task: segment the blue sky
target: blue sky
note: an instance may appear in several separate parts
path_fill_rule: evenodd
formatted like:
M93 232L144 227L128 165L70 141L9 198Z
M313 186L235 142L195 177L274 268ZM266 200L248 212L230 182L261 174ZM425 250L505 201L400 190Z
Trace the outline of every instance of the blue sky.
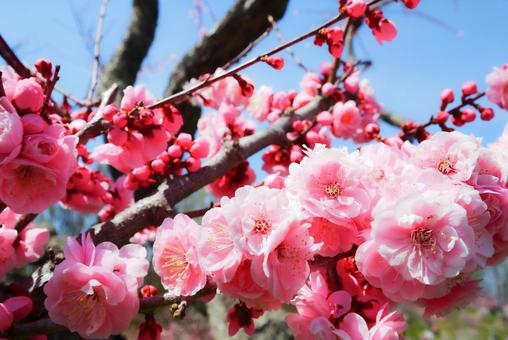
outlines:
M374 63L366 75L373 83L378 99L388 110L402 114L418 121L426 121L439 105L439 92L448 86L458 90L465 80L475 80L484 88L484 79L493 67L508 62L508 55L506 15L508 11L508 0L422 0L422 4L414 11L408 11L400 4L392 5L385 10L386 16L396 23L399 33L395 41L379 46L365 27L357 40L357 57L371 59ZM0 0L4 15L0 23L0 31L16 51L23 61L32 62L39 57L48 57L56 64L62 65L60 86L77 96L84 96L88 87L93 59L91 49L101 0L43 1L34 0L14 1ZM171 70L181 56L199 40L199 29L191 13L194 7L194 0L161 0L159 25L154 44L138 77L138 83L148 86L155 95L161 96ZM337 0L291 0L286 16L278 25L287 40L303 33L335 15L337 10ZM130 0L111 0L106 16L101 58L103 62L108 60L125 31L130 19ZM243 72L259 85L266 84L280 90L296 88L303 74L287 56L285 69L276 72L265 65L257 65ZM497 109L495 121L488 123L479 121L463 128L463 131L484 137L485 142L493 142L508 121L508 113ZM309 39L293 49L310 69L318 69L320 62L330 60L325 48L314 47ZM203 13L204 27L209 28L231 5L234 0L206 0L213 13ZM251 52L256 55L277 45L277 38L272 33ZM385 133L393 131L385 127Z

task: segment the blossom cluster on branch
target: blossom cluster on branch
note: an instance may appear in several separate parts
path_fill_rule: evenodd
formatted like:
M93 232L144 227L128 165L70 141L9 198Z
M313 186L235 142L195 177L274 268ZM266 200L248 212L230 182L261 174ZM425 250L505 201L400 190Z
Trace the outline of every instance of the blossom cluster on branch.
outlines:
M494 118L494 109L480 103L484 97L502 109L508 109L508 65L495 69L487 78L488 87L482 92L474 81L463 84L458 105L452 88L441 92L441 105L425 124L404 120L396 136L383 135L381 120L386 116L361 68L365 62L344 59L344 47L354 36L352 22L364 22L380 44L396 38L396 25L384 16L378 1L338 0L340 15L310 32L229 70L220 69L188 81L181 92L158 101L144 86L127 86L118 106L110 99L72 107L65 97L61 104L51 96L60 72L48 59L37 60L32 71L11 60L0 72L0 278L9 277L11 270L48 261L35 271L33 287L15 282L0 288L0 331L2 336L33 335L43 336L59 325L86 338L103 338L126 331L139 312L146 318L139 328L139 339L160 339L162 330L152 310L168 305L173 318L183 318L188 304L197 299L207 303L219 292L237 301L224 316L231 336L241 329L252 336L257 318L267 311L293 305L285 320L297 339L400 339L407 325L397 305L409 302L422 306L426 315L442 315L469 302L479 291L480 271L508 257L508 127L496 143L483 147L479 138L455 130L479 117L486 122ZM322 64L318 73L306 72L298 90L276 91L266 85L258 86L238 72L260 61L280 72L286 63L276 53L309 37L317 46L326 45L333 61ZM99 215L101 232L122 233L121 238L95 242L89 233L67 238L62 255L45 249L50 237L49 231L30 222L39 214L57 202L66 209ZM173 205L202 186L217 200L209 208L173 215ZM175 106L187 99L206 110L197 123L197 137L181 131L186 115ZM260 179L248 157L264 148L261 158L265 178ZM166 293L144 282L151 265L147 256ZM141 215L134 227L113 229L134 214ZM339 138L359 144L353 152L336 146ZM99 168L99 164L112 166L120 175L113 179ZM134 194L147 190L156 192L135 203ZM407 9L418 7L419 0L401 0ZM89 139L103 135L107 142L86 145ZM332 26L344 19L344 26Z

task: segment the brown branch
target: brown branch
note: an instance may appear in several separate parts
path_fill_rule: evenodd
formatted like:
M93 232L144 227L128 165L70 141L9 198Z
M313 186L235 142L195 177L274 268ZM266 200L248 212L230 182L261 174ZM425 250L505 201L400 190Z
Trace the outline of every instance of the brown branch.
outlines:
M93 65L91 82L88 93L87 97L87 101L90 102L92 101L94 95L98 80L100 64L100 46L103 35L104 20L109 0L103 0L102 3L99 14L99 17L97 25L95 38L94 45L94 61Z
M410 120L406 118L405 117L396 115L390 112L383 111L385 112L381 112L381 117L380 115L381 120L382 120L392 126L397 127L395 128L400 128Z
M38 214L30 213L28 214L22 215L18 220L15 226L15 228L18 232L19 233L38 216Z
M12 337L27 337L39 335L47 335L53 333L61 332L68 330L63 326L55 323L48 318L35 321L23 323L15 323L12 327L6 334L0 334L0 336L9 338ZM158 308L175 304L180 304L183 300L189 303L202 297L208 295L215 293L216 289L213 285L208 285L195 295L191 297L186 297L167 295L160 295L148 298L140 299L140 304L139 313L145 313L153 311Z
M14 52L7 43L0 33L0 54L5 61L14 69L17 74L24 78L30 77L31 72L19 59Z
M101 102L97 111L94 117L79 131L76 134L79 140L79 144L86 144L88 140L95 137L104 131L109 128L110 124L102 119L103 111L104 107L114 102L118 92L118 84L112 84L110 88L103 93Z
M127 32L112 58L105 67L102 73L99 85L99 91L102 93L113 84L116 83L121 91L127 86L134 84L142 63L145 58L154 39L157 25L158 13L158 0L133 0L133 8L130 25Z
M166 96L172 95L182 90L184 83L193 78L197 78L203 74L212 73L219 67L223 67L243 55L252 47L254 42L264 35L272 26L267 18L269 14L278 20L284 15L289 0L236 0L234 5L212 31L203 38L192 50L187 53L175 67L165 91ZM200 108L187 104L178 106L185 115L183 131L189 133L194 134L201 112Z
M194 192L219 178L225 174L232 168L236 166L257 152L272 144L282 144L288 141L286 133L291 130L292 122L296 120L311 119L315 114L330 106L329 100L318 95L314 100L304 107L292 113L285 114L267 129L242 138L236 142L230 141L226 142L220 152L213 157L198 171L194 173L178 177L160 185L156 193L141 200L129 208L120 213L109 222L99 224L93 227L93 237L96 242L110 241L120 245L125 244L134 233L150 225L160 225L165 218L175 214L171 207Z

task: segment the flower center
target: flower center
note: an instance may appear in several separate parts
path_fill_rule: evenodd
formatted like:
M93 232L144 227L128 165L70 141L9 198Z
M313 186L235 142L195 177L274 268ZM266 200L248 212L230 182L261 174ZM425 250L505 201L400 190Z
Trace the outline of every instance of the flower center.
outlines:
M255 233L262 234L267 234L269 231L271 227L271 224L263 217L259 218L256 218L254 221L254 227L253 229Z
M187 258L187 256L184 250L175 246L169 245L164 248L162 257L163 261L162 267L165 272L164 274L166 278L172 281L179 280L184 280L189 276L189 272L190 264Z
M335 182L331 183L329 183L329 184L325 186L325 190L324 190L327 197L331 199L334 199L338 197L340 193L340 189L339 185Z
M422 249L427 249L432 248L435 246L436 242L433 236L433 233L431 229L426 228L422 227L418 227L411 232L411 238L413 242L418 248Z
M453 166L453 163L448 159L443 159L439 161L438 161L436 165L437 170L446 175L447 175L456 171L455 170Z
M381 169L379 169L374 171L373 176L375 180L380 180L384 178L385 176L385 174L383 170Z

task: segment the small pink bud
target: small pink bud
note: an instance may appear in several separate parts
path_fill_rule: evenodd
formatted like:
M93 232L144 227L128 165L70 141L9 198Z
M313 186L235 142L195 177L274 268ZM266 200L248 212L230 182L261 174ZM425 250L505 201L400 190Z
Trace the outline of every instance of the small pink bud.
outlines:
M41 58L37 60L36 59L35 66L36 70L46 79L50 79L52 75L52 64L50 60L45 58Z
M208 156L209 150L209 145L207 140L203 138L200 138L195 141L190 149L190 154L195 158L204 158Z
M415 9L418 5L420 2L420 0L402 0L402 1L407 8L410 9Z
M466 123L460 118L456 118L455 116L451 118L453 119L451 120L454 125L459 126L459 127L464 125Z
M160 174L161 174L164 172L165 166L165 162L160 159L156 159L151 162L151 168L156 172Z
M191 156L192 157L188 157L185 162L186 163L186 167L189 172L195 172L199 170L201 166L201 164L200 160L195 158Z
M347 4L346 5L346 10L348 14L349 15L354 18L358 18L362 16L364 14L367 7L364 1L365 0L348 0Z
M193 143L191 135L187 133L180 133L177 138L175 142L175 144L179 145L180 146L185 150L189 150Z
M150 178L151 173L149 168L145 165L134 169L132 170L132 174L135 178L139 180L144 181Z
M478 92L477 88L477 84L473 81L468 81L464 83L462 87L462 92L464 96L469 96L474 94Z
M452 89L446 89L441 92L441 100L444 104L448 104L453 102L455 99L454 94Z
M444 123L448 120L449 116L448 112L444 111L440 111L434 118L434 121L438 123Z
M178 145L174 144L170 146L169 146L167 151L170 158L180 158L183 152L181 147Z
M316 118L317 122L322 125L327 126L331 125L333 121L333 117L331 113L327 111L323 111L319 113Z
M44 93L42 88L38 82L33 78L29 78L20 80L16 83L16 87L14 92L13 101L16 107L21 110L28 111L35 113L39 111L42 108L44 100Z
M322 140L321 139L318 133L314 131L310 130L312 131L308 131L306 135L305 134L306 140L309 144L313 145L320 142L318 141Z
M267 57L264 59L262 59L263 61L272 67L277 70L281 70L284 67L285 63L283 58L281 57Z
M369 123L365 128L365 133L367 137L372 138L376 137L379 134L380 130L378 124L374 123Z
M336 91L336 87L332 84L328 82L324 84L321 89L323 95L329 97L327 96L332 96L335 92Z
M469 108L467 108L462 112L460 117L462 121L466 122L471 122L475 120L476 118L476 114L474 110Z
M485 121L488 121L494 118L494 110L491 108L483 108L480 115L481 119Z
M154 297L155 296L158 294L158 290L155 286L149 285L144 285L141 289L140 291L142 298Z
M302 151L300 147L295 147L297 148L291 148L290 154L290 158L291 162L300 162L303 158L304 156Z

